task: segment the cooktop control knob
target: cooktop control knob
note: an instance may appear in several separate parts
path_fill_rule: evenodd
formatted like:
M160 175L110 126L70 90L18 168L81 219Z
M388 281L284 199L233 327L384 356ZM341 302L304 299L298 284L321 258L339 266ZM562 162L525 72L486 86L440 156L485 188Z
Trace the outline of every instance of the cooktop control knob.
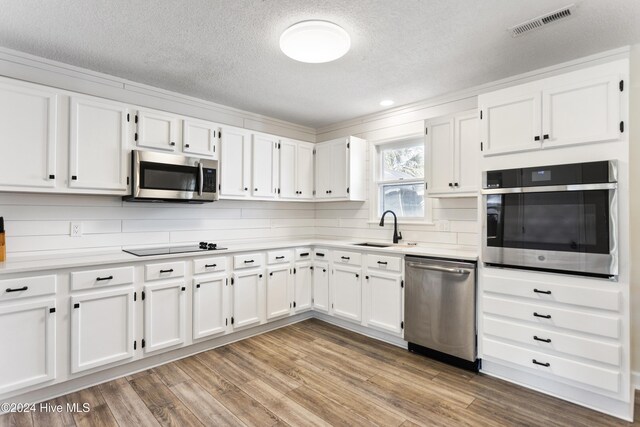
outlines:
M208 250L215 250L217 248L217 244L213 243L209 243L208 246Z

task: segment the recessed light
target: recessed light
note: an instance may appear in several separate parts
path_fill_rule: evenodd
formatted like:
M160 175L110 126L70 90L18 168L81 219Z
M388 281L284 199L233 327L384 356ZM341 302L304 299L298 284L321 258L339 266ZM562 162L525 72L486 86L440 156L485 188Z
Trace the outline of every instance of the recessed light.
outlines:
M286 55L295 60L308 63L323 63L333 61L345 55L350 50L350 36L343 28L329 21L313 20L296 23L283 32L280 38L280 48Z
M380 105L385 107L390 106L394 104L394 101L392 100L382 100L380 103Z

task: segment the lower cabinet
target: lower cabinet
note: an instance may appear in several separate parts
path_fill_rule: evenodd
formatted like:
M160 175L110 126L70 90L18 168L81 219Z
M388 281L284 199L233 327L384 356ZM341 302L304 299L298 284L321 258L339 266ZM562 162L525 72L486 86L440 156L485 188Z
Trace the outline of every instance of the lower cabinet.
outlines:
M227 308L228 304L227 299L228 278L225 276L216 276L218 277L194 279L193 288L193 339L199 339L224 333L227 328Z
M312 292L312 305L314 310L329 313L329 283L330 271L329 264L324 262L315 262L313 266L313 273L312 277L313 281Z
M47 299L34 302L15 304L0 307L0 340L3 344L3 349L0 353L0 394L49 381L55 379L55 299Z
M281 266L268 268L266 280L266 316L268 320L290 314L291 306L291 299L289 293L289 287L291 271L289 264Z
M185 325L186 321L185 298L186 288L184 283L180 282L144 286L144 347L145 353L151 352L183 344L185 340Z
M262 270L256 270L252 270L234 273L232 280L233 298L233 306L232 323L235 329L247 326L259 324L261 320L260 313L260 288L263 282L263 274Z
M299 262L301 263L296 263L294 271L294 279L293 306L296 313L310 309L312 302L312 287L313 275L312 264L309 262Z
M134 350L134 291L132 287L115 290L98 291L71 297L71 372L75 373L131 358Z
M365 276L368 297L367 317L366 321L367 325L391 333L398 334L402 332L403 322L402 318L403 288L403 283L400 275L374 272L368 272L366 278Z
M362 293L361 290L361 269L352 267L334 266L333 272L331 280L332 284L332 311L334 315L350 320L358 321L362 321L361 310Z

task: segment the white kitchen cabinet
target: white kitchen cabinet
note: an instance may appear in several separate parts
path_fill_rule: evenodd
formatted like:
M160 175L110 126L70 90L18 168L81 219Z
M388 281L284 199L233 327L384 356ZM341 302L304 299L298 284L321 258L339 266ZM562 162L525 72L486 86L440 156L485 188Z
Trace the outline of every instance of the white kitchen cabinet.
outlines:
M217 159L219 150L218 146L218 134L220 126L214 123L190 118L185 118L182 122L182 152L199 156L205 156Z
M332 314L350 320L359 322L362 320L361 311L362 296L361 283L361 268L348 267L340 265L334 265L331 278L332 298Z
M76 97L72 96L70 100L70 134L69 157L69 187L73 188L90 189L123 195L127 193L127 178L128 168L126 144L128 133L128 120L129 112L126 105L95 98Z
M186 308L185 303L186 287L182 281L161 284L144 286L144 349L146 353L180 345L184 343L185 339Z
M480 150L477 111L469 111L426 121L426 128L427 149L429 154L427 175L430 176L428 190L429 196L455 196L472 195L478 191L480 174L479 166Z
M329 264L325 262L314 262L312 276L313 280L312 293L313 297L312 299L313 309L327 313L329 312L329 297L330 271Z
M247 326L259 324L261 320L261 314L260 305L264 304L263 293L260 288L263 282L263 271L254 269L235 273L232 279L233 299L233 306L232 323L235 329Z
M224 333L227 329L228 320L227 311L228 278L224 275L219 275L214 277L209 277L194 279L193 290L193 339L199 339L213 336Z
M355 137L347 137L316 144L315 168L316 178L316 199L347 200L365 200L365 188L366 148L366 141Z
M42 86L29 84L6 79L0 79L0 134L2 138L2 153L0 157L0 186L40 189L53 188L56 182L56 152L58 109L58 95L55 90Z
M251 133L243 129L227 127L221 128L220 151L220 196L247 197L250 195L249 188L251 177Z
M134 345L134 291L132 287L115 290L96 291L71 297L71 371L75 373L116 362L128 359L133 357Z
M310 309L312 302L312 287L313 277L312 262L297 262L294 267L293 302L293 308L296 313Z
M180 117L172 114L153 110L144 110L140 109L137 114L137 137L136 146L155 149L172 152L177 150L178 144Z
M9 392L53 380L56 378L55 365L56 346L55 341L55 299L46 299L26 303L22 302L8 305L0 306L0 340L3 344L3 349L0 353L0 395Z
M313 199L314 195L314 153L314 144L303 142L298 142L297 146L296 161L296 186L299 199Z
M279 196L283 199L313 199L314 183L314 144L286 139L282 139L279 146L280 156L280 181L279 188L280 192Z
M278 139L277 137L270 135L254 133L252 137L252 151L251 155L252 161L252 173L251 196L259 198L273 198L277 195L278 187L279 166Z
M366 322L368 326L387 332L398 334L402 333L402 306L403 296L402 277L397 274L384 273L373 271L368 271L366 276L367 298L367 317Z
M290 313L292 303L289 291L291 270L289 264L276 267L271 267L267 269L266 286L266 316L268 320L286 315Z

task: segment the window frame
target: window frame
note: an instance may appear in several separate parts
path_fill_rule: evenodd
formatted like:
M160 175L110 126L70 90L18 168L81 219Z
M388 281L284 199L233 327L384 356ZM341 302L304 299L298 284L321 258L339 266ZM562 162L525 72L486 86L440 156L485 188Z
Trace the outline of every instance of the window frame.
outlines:
M370 218L369 223L379 223L382 212L382 190L384 185L403 184L419 184L426 186L428 163L426 141L423 134L411 134L382 140L372 141L370 152L371 165L370 198ZM382 179L383 167L383 151L392 148L401 148L413 146L421 144L416 144L417 140L421 140L424 152L424 173L422 178L410 179L386 180ZM398 223L405 224L433 224L432 219L432 204L425 187L424 204L424 215L419 217L414 217L398 216Z

